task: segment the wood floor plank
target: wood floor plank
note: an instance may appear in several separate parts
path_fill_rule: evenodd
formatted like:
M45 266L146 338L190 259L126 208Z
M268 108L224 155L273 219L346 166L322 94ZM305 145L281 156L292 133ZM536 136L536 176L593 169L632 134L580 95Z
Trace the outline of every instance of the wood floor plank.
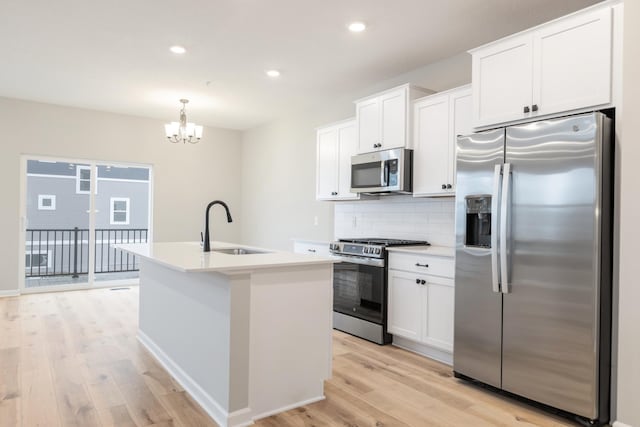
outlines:
M16 298L0 298L0 427L67 426L139 427L146 426L169 427L217 427L216 423L198 406L136 339L139 288L133 287L122 291L98 290L26 295ZM379 346L337 331L334 335L333 377L325 383L325 400L256 421L256 427L418 427L444 426L565 427L573 424L531 407L453 378L451 367L392 346Z
M21 378L21 382L22 396L21 400L22 408L22 427L60 427L60 417L56 401L56 396L50 371L47 364L46 368L39 370L31 370L23 372Z
M8 347L6 348L0 348L0 426L8 426L17 425L21 419L21 396L20 373L20 347Z
M208 416L204 414L201 408L183 391L161 395L160 399L163 404L168 410L172 416L184 426L195 427L210 427L217 426Z
M138 426L133 420L128 410L127 406L123 404L109 408L108 416L101 417L101 420L104 427L136 427Z
M138 425L150 425L162 423L168 423L175 426L175 422L166 409L148 387L143 377L138 371L133 363L129 360L120 360L110 364L110 370L115 383L124 397L127 406L132 416Z
M52 364L54 387L58 409L62 425L72 427L87 427L100 426L97 411L89 394L87 386L81 373L81 366L77 359L73 357L65 357L64 359L54 361Z

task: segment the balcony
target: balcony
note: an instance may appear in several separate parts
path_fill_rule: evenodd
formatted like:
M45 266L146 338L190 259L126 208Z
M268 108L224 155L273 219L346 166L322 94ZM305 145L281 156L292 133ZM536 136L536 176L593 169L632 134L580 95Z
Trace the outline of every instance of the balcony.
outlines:
M26 244L25 261L25 286L29 288L43 286L85 283L92 264L96 281L129 279L138 277L139 266L137 257L111 247L115 243L148 243L148 229L95 229L93 259L90 261L90 230L76 227L71 229L27 229L25 239Z

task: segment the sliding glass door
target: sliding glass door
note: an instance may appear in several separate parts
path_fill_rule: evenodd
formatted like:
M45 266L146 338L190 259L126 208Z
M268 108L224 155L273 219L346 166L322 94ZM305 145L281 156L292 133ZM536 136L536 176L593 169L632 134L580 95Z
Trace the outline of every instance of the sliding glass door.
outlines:
M113 164L102 164L97 166L97 171L99 194L96 198L95 231L95 280L100 282L117 280L121 281L138 277L138 262L137 258L114 248L113 245L119 243L147 243L149 238L150 172L149 168L117 165Z
M151 185L151 167L96 162L46 159L28 156L23 159L23 184L22 188L23 208L24 266L24 281L22 289L28 292L88 288L96 285L107 286L113 283L130 283L138 279L138 259L112 247L117 243L147 243L150 239Z

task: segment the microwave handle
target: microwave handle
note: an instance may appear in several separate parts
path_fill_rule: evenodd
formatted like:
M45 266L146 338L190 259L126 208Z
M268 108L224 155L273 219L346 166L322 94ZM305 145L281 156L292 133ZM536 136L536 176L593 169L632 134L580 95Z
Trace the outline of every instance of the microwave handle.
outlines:
M389 169L387 161L382 161L381 164L381 186L384 187L388 186L388 181Z

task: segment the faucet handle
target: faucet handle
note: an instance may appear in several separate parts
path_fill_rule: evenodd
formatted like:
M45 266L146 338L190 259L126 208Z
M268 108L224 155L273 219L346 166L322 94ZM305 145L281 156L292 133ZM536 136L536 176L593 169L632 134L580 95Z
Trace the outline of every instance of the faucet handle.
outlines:
M203 232L200 232L201 242L200 241L200 246L203 247L204 243L204 241Z

